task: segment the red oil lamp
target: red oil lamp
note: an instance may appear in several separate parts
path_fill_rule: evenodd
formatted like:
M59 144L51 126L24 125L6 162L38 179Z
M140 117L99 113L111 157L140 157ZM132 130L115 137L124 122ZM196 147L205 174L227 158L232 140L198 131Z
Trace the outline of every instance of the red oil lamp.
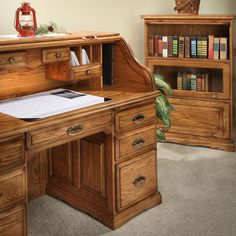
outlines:
M15 21L15 26L16 30L20 33L18 34L23 37L34 36L37 28L36 17L36 13L34 9L29 5L31 4L27 2L23 2L21 7L20 7L16 10Z

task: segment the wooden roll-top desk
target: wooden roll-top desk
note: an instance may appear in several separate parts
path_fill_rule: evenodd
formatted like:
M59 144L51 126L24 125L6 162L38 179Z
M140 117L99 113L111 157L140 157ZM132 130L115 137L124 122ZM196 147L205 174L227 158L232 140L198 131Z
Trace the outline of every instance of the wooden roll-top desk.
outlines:
M19 119L0 112L0 235L27 235L27 211L28 201L45 194L61 199L70 205L92 216L110 228L115 229L120 226L134 216L149 208L153 207L161 203L161 196L157 188L156 116L155 98L158 94L155 88L153 77L148 69L136 60L129 46L119 34L105 33L82 32L63 36L23 38L12 39L0 38L0 100L12 99L22 96L58 88L66 88L108 98L105 102L41 119L30 121ZM91 64L71 66L70 61L70 51L74 51L81 63L83 49L87 52Z

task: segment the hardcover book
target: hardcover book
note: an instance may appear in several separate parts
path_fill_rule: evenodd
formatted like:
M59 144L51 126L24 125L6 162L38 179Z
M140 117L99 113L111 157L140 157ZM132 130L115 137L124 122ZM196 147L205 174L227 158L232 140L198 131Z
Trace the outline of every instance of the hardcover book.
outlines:
M197 36L197 58L202 58L202 37L201 36Z
M202 76L200 72L198 75L197 73L196 80L196 91L202 91Z
M148 38L148 56L154 56L154 36L153 35L149 35Z
M192 58L196 58L197 56L197 40L195 36L192 36L190 39L190 43L191 47L190 50L191 48L190 53L190 57Z
M213 59L214 59L218 60L219 58L219 45L220 39L215 37L214 39L213 50Z
M168 36L168 57L172 57L172 56L173 52L172 54L173 50L173 37L172 36Z
M213 52L214 38L214 36L213 35L209 35L208 38L208 59L213 59L214 58L213 55L214 55Z
M182 88L183 90L187 90L188 88L188 80L187 73L183 73L182 78Z
M163 36L162 39L163 45L163 49L162 53L163 57L168 57L168 37L167 36Z
M178 36L173 36L173 45L172 56L174 57L178 57L178 40L179 42Z
M201 40L202 40L202 46L201 44L202 48L201 54L202 58L207 58L208 44L208 37L203 36Z
M162 57L163 55L163 45L162 36L159 36L157 40L157 55L158 57Z
M181 36L179 38L179 53L178 54L179 58L183 58L184 56L184 46L185 48L184 43L184 38L185 37Z
M226 60L227 58L227 38L223 37L221 37L220 40L220 59Z
M185 36L185 56L186 58L190 58L190 37L189 36Z
M179 72L177 75L177 90L182 90L183 88L183 78L181 73Z
M196 91L196 74L191 74L191 89L192 91Z

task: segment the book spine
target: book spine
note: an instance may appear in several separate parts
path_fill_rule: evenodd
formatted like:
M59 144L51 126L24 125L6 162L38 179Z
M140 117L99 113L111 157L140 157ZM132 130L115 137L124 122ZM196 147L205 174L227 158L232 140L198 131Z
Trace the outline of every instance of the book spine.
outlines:
M162 52L163 54L163 45L162 36L159 36L158 38L157 45L157 49L158 57L162 57L163 56Z
M207 91L209 91L209 75L207 74L205 74L205 91L209 92Z
M202 58L207 58L208 54L207 56L208 43L207 40L208 42L207 37L203 36L205 37L202 37Z
M157 57L158 55L158 40L159 36L157 35L155 35L154 40L154 56Z
M163 36L162 38L163 44L163 48L162 53L163 57L168 57L168 37L167 36Z
M168 57L172 57L173 56L173 52L172 54L173 50L173 37L172 36L168 36Z
M219 44L220 42L220 59L225 60L227 59L227 38L223 37L221 37L220 40Z
M205 73L202 73L202 80L201 81L202 91L206 91L206 84Z
M214 40L213 49L214 50L213 54L213 58L217 60L219 59L219 38L216 38L215 36Z
M179 53L178 54L179 58L183 58L184 56L184 46L185 48L184 43L184 38L185 37L181 36L179 38Z
M192 91L196 91L196 74L191 74L191 89Z
M173 57L178 57L178 36L173 36L173 48L172 53Z
M185 36L185 56L186 58L190 58L190 37L189 36Z
M154 36L153 35L149 35L148 38L148 56L154 56Z
M187 73L187 90L191 90L191 73Z
M209 35L208 38L208 59L212 59L215 57L213 55L215 54L212 52L214 52L213 48L214 42L214 36L213 35Z
M201 91L202 89L202 81L201 83L202 78L201 74L197 74L196 81L196 91Z
M197 38L197 58L202 58L202 38L203 37L199 36Z
M197 43L196 36L195 38L194 36L190 38L190 42L191 48L190 54L191 58L196 58L197 56Z
M183 78L181 73L179 72L177 75L177 90L182 90L183 88Z
M188 86L188 82L187 73L183 73L182 78L182 88L183 90L187 90Z

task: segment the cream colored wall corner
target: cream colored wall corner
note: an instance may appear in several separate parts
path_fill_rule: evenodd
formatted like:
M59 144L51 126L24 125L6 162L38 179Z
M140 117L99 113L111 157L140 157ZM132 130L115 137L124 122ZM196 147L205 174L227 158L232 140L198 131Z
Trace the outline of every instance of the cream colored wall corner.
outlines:
M37 19L39 24L48 23L49 21L53 21L60 25L65 27L69 31L93 30L97 31L118 32L129 42L137 58L143 63L143 22L140 18L140 15L151 14L176 14L173 9L175 5L175 0L121 0L117 1L113 0L102 0L98 1L94 0L46 0L28 0L37 11ZM15 10L19 7L19 3L24 1L14 0L0 0L0 7L1 11L0 18L0 34L15 34L16 32L13 25L14 20ZM227 14L236 15L236 0L226 0L222 1L210 0L201 0L200 14Z

